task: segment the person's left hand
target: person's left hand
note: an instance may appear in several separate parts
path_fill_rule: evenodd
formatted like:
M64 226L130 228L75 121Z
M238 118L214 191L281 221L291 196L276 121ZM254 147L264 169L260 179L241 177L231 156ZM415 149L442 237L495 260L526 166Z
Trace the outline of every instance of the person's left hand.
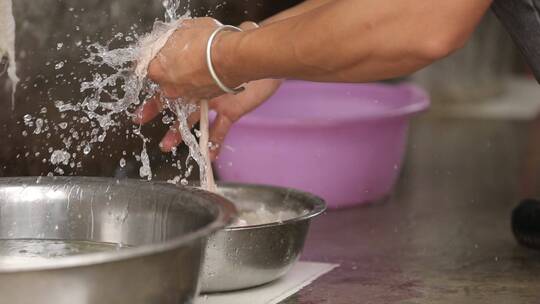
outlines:
M218 114L210 127L209 141L214 145L215 149L211 149L210 154L211 159L215 159L219 153L220 149L225 138L233 123L257 107L269 98L279 87L282 81L274 79L263 79L248 83L244 91L236 95L226 94L213 99L209 101L209 108ZM134 123L145 124L157 117L164 107L162 102L159 97L153 97L142 105L135 113ZM169 152L183 141L179 129L179 124L175 123L164 136L159 145L162 151ZM188 120L188 125L192 126L201 119L198 111L191 114Z

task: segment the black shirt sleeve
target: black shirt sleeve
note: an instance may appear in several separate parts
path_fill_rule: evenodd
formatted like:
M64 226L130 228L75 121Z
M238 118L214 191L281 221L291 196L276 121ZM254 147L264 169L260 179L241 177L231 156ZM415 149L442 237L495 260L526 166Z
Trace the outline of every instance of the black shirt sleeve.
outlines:
M531 68L538 82L540 82L540 0L494 0L492 9L510 34Z

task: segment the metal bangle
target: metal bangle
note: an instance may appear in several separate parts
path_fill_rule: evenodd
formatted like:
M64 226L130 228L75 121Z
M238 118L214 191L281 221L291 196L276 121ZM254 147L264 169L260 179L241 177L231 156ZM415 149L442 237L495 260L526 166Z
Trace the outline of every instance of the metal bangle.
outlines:
M242 92L245 86L241 85L233 89L232 89L225 85L218 77L213 65L212 60L211 51L213 42L216 36L222 31L233 31L240 32L243 30L235 26L227 25L222 25L214 30L208 39L206 50L206 59L209 72L216 84L225 92L231 94L236 94Z

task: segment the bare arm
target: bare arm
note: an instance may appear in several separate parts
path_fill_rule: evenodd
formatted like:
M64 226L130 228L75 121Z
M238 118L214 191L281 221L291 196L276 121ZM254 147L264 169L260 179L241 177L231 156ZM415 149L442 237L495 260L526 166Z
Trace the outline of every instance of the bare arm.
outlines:
M232 86L252 80L266 78L291 78L320 81L365 82L400 76L417 70L461 47L491 4L491 0L457 0L453 1L407 0L384 1L376 0L334 0L301 14L272 23L257 29L241 33L223 33L215 43L214 51L218 73Z
M275 91L280 82L269 78L292 78L319 81L358 82L374 81L408 74L446 56L463 45L493 0L455 0L451 1L423 0L310 0L310 1L272 17L261 28L247 27L245 32L221 32L214 42L211 54L218 75L230 88L248 81L247 90L237 95L223 94L209 74L205 56L206 45L210 34L220 25L216 20L209 18L186 19L150 64L148 70L148 76L161 86L161 95L195 101L214 98L209 105L219 113L211 132L211 142L221 143L232 123L243 115L256 107ZM139 109L135 122L145 123L154 118L163 106L160 98L156 96ZM161 142L162 149L167 152L181 141L179 133L172 128ZM199 118L195 116L189 122L193 123Z

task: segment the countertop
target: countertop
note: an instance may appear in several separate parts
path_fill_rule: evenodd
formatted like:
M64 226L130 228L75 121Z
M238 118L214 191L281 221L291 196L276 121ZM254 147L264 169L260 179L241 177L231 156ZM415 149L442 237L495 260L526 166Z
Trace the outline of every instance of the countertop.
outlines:
M302 259L335 263L342 265L282 303L288 304L413 303L538 303L540 299L540 252L523 248L516 243L510 230L510 213L521 197L537 195L540 188L537 176L540 172L540 123L536 121L509 119L432 119L425 117L415 121L411 128L405 165L394 193L384 201L357 207L329 212L313 221Z

